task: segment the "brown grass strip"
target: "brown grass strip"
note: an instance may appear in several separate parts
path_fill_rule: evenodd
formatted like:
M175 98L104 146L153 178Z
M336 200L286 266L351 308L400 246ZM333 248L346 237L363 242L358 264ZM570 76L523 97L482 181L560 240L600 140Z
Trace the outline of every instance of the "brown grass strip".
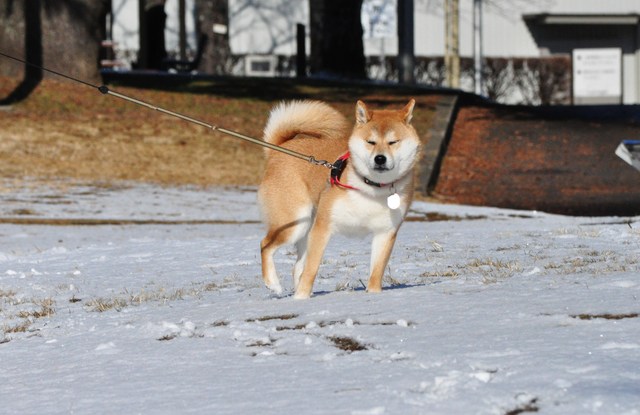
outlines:
M171 221L165 220L156 220L152 219L144 220L112 219L57 218L33 218L0 218L0 224L32 225L51 226L121 226L144 225L241 225L258 224L262 222L256 220L237 221L235 220L176 220Z
M596 319L613 320L619 320L633 318L638 318L640 314L636 313L620 314L614 314L607 313L603 314L585 314L571 315L572 318L576 318L582 320L592 320Z

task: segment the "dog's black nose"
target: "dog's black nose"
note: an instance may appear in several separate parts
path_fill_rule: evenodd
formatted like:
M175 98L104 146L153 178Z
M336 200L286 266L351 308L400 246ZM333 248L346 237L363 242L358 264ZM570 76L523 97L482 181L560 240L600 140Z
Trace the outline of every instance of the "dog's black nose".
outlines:
M386 156L382 155L376 155L374 159L374 161L376 164L381 166L385 164L387 160Z

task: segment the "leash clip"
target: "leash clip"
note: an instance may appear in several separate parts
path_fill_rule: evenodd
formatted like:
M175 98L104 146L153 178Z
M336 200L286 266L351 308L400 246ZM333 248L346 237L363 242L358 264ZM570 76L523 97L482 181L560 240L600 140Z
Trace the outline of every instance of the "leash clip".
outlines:
M333 163L332 168L331 166L330 179L332 184L337 184L342 185L339 181L341 175L343 171L346 166L346 158L341 157Z
M308 161L313 164L316 165L322 166L333 170L333 169L337 167L333 164L325 160L318 160L314 158L316 157L310 156L309 157Z

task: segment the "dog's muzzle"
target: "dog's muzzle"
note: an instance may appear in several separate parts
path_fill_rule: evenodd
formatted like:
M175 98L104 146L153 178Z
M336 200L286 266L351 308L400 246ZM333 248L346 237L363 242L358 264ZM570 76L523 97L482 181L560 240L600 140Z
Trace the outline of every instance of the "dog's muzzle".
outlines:
M388 170L387 163L387 158L385 155L379 154L374 157L374 170L379 171L384 171Z

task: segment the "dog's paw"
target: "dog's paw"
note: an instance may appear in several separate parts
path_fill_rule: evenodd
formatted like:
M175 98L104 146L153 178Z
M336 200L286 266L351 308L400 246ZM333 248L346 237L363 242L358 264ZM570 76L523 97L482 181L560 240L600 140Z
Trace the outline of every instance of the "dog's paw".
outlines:
M267 288L273 292L278 295L282 294L283 290L283 289L280 283L278 282L274 282L276 283L266 284Z
M382 292L382 288L380 287L368 287L366 291L368 292L366 293L380 293Z
M296 300L302 300L309 299L310 297L310 293L302 292L298 290L297 290L294 295L293 298Z

